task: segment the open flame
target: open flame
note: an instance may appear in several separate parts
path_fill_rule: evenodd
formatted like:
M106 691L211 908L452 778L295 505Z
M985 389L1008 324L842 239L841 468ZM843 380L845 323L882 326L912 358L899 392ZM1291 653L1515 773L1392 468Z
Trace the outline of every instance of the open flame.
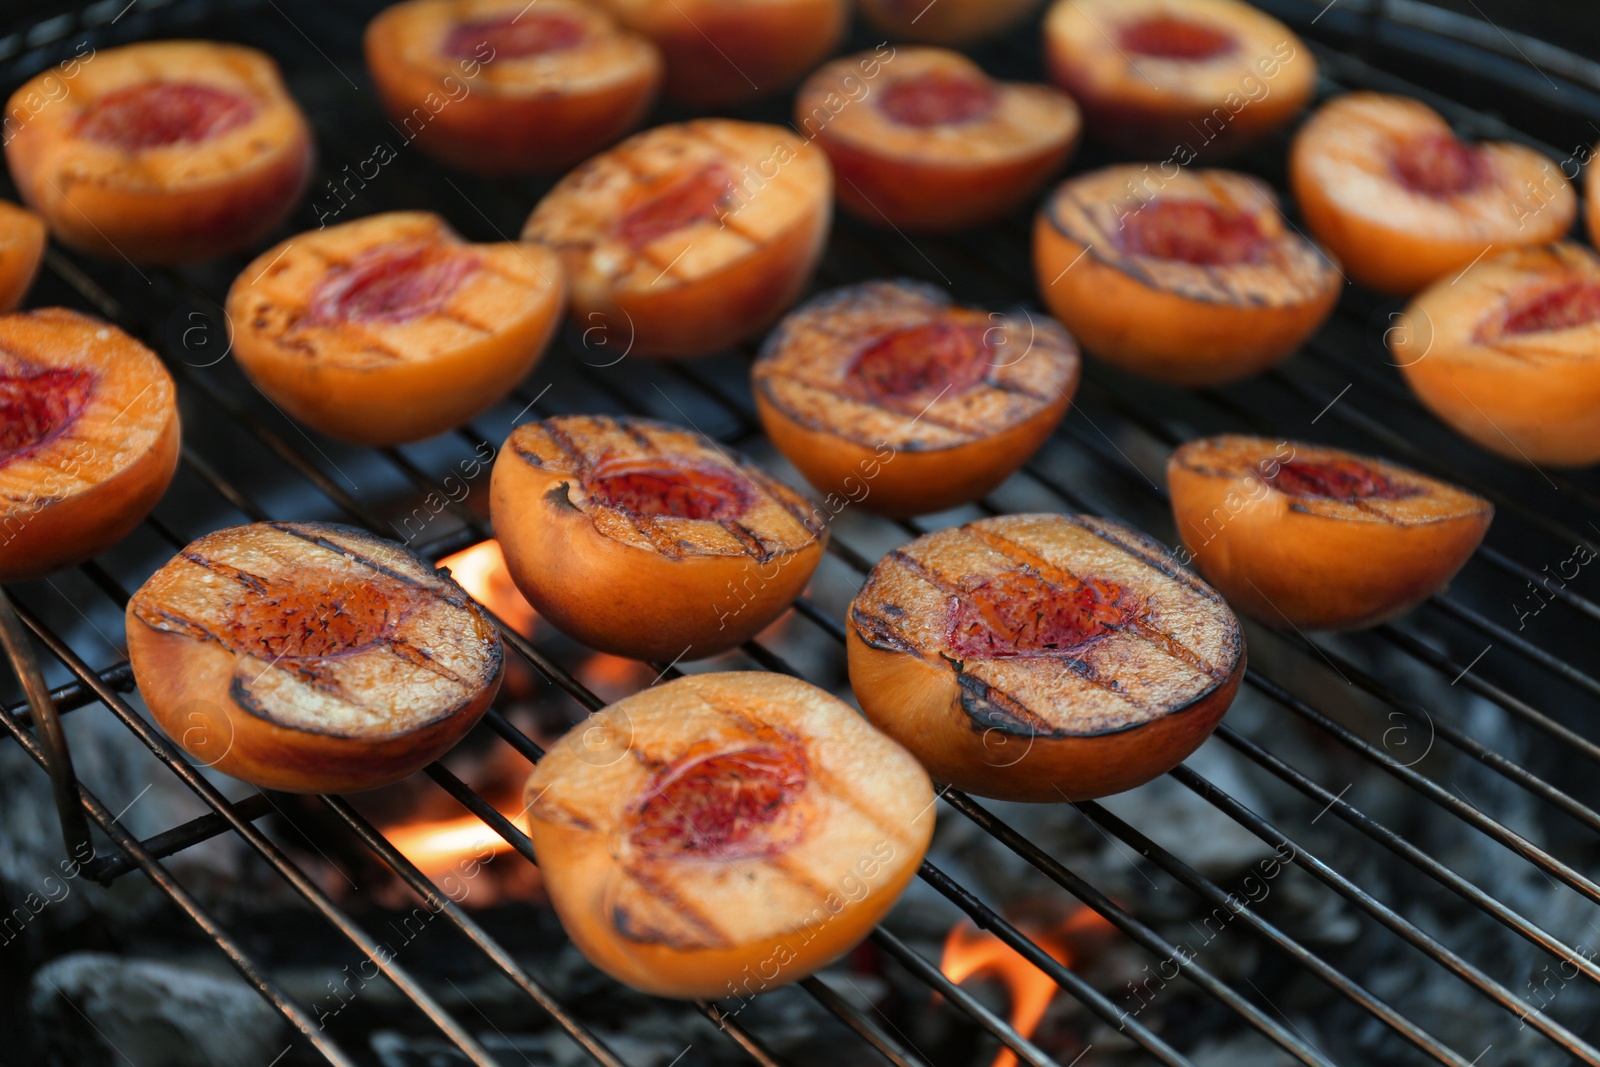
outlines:
M519 633L527 636L532 634L537 614L512 582L502 551L496 540L484 541L441 559L438 566L448 568L455 579L471 596L497 615Z
M1056 983L1026 958L993 934L979 929L969 920L963 920L951 929L945 941L940 968L944 976L957 983L979 974L993 976L1008 990L1010 1004L1010 1023L1020 1036L1028 1039L1038 1027L1057 991ZM1087 908L1080 908L1063 922L1050 929L1025 928L1023 932L1051 957L1067 967L1074 963L1069 943L1081 935L1109 925L1099 914ZM991 1067L1017 1067L1017 1058L1010 1049L1002 1048Z
M394 847L431 877L446 873L455 868L459 862L476 856L481 860L491 854L510 850L511 845L477 816L469 814L458 818L418 822L386 829L384 833ZM501 812L514 820L518 817L517 811Z

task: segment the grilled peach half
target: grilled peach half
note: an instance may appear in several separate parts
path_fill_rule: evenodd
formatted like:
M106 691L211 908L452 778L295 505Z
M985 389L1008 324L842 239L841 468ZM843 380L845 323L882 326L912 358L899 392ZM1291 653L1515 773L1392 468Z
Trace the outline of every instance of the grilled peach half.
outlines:
M0 316L0 583L30 579L93 557L122 539L149 513L171 482L179 457L180 427L173 381L158 357L118 328L70 310L51 308Z
M524 0L407 0L380 13L366 28L366 61L389 118L420 147L451 166L490 175L560 171L619 139L648 113L661 83L663 66L659 51L645 38L622 29L600 9L572 0L543 0L531 6Z
M804 588L823 553L827 537L820 512L792 490L744 459L696 433L645 419L564 416L517 427L500 450L491 481L491 515L512 579L540 615L568 635L598 650L645 660L674 661L708 656L738 646L772 622Z
M862 15L870 25L894 39L952 47L966 46L975 41L999 35L1021 23L1040 5L1041 0L942 0L932 5L925 0L860 0L859 7Z
M1188 442L1172 453L1167 472L1176 526L1197 568L1240 612L1272 626L1333 631L1367 627L1402 614L1446 585L1479 545L1493 517L1493 506L1477 496L1395 464L1326 447L1227 434Z
M261 51L236 45L197 41L144 42L100 51L69 80L48 70L14 92L6 112L20 119L5 141L6 162L24 200L45 218L55 236L69 246L95 254L139 262L181 262L224 254L251 244L272 231L292 210L308 183L313 152L309 125L285 88L275 63Z
M851 685L867 718L917 756L937 781L997 799L1040 802L1079 801L1131 789L1174 767L1204 742L1227 711L1243 676L1246 650L1238 621L1221 596L1181 566L1164 548L1133 529L1089 515L1025 514L989 518L926 535L889 553L873 570L849 609L847 644Z
M624 26L651 39L661 50L666 61L665 93L675 100L698 107L718 107L765 95L787 87L834 51L848 26L847 0L599 0Z
M841 204L866 221L911 229L943 230L965 227L996 218L1032 196L1065 161L1075 145L1082 121L1072 100L1052 87L993 81L975 63L956 52L933 48L902 48L872 85L862 81L860 72L877 61L871 52L839 59L820 68L801 86L796 103L796 126L823 146L834 166Z
M1079 380L1079 359L1072 339L1055 321L1021 312L1003 315L955 307L943 291L921 283L880 281L846 287L819 296L787 316L768 339L752 371L757 408L770 439L819 491L828 494L829 510L835 513L849 502L879 513L903 516L935 512L975 500L999 485L1037 450L1064 416Z
M1600 145L1590 153L1585 175L1585 209L1586 227L1591 244L1600 244L1600 167L1594 164L1595 157L1600 155Z
M1145 168L1124 164L1077 176L1058 186L1037 215L1034 233L1035 274L1046 304L1076 336L1088 352L1133 373L1182 385L1211 385L1244 378L1282 361L1327 318L1337 301L1342 281L1337 265L1284 221L1273 193L1253 178L1229 171L1179 169L1149 185Z
M780 126L710 119L654 128L636 135L567 174L537 206L524 227L523 238L541 243L560 253L572 289L571 316L578 327L614 352L664 356L699 356L745 339L768 325L800 294L822 251L831 221L832 178L826 155Z
M34 281L45 249L47 229L43 219L32 212L6 201L0 201L0 313L11 311L19 305Z
M1297 134L1290 152L1290 182L1297 204L1312 232L1340 259L1352 279L1386 293L1408 295L1439 279L1452 277L1494 248L1546 244L1568 233L1577 211L1576 194L1559 167L1534 149L1508 142L1467 143L1457 138L1443 117L1418 100L1367 92L1342 94L1318 109Z
M1388 338L1397 364L1417 397L1444 422L1482 447L1517 462L1577 467L1600 461L1600 256L1576 244L1563 242L1539 249L1512 249L1480 261L1454 280L1442 280L1417 296Z
M935 797L926 773L904 749L875 730L842 701L804 681L765 671L695 674L636 693L596 713L557 742L537 765L526 785L528 826L552 904L572 941L594 965L630 987L666 997L743 998L804 978L849 950L889 911L920 866L933 830Z
M130 599L126 619L129 658L143 698L157 724L201 763L263 788L303 793L355 792L401 780L445 753L479 720L499 688L503 654L500 638L487 614L448 576L402 546L356 529L335 524L274 522L225 529L199 538L153 575Z
M1058 0L1046 16L1044 27L1047 61L1053 80L1079 102L1091 135L1124 151L1186 165L1198 157L1233 154L1287 123L1312 98L1318 69L1309 48L1282 23L1240 0L1190 0L1180 5L1167 0Z
M235 355L247 375L285 411L328 435L367 444L386 445L421 439L460 425L504 397L538 362L559 320L566 290L559 260L546 249L521 243L478 245L463 242L438 215L396 211L300 234L259 256L234 281L226 305Z

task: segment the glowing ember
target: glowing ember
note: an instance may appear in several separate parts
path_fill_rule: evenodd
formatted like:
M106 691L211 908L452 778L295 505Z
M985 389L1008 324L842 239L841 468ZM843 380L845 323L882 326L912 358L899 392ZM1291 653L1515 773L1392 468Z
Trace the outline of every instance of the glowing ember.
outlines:
M447 568L458 583L476 600L521 634L531 637L537 614L511 580L501 548L496 540L488 540L441 559L438 566Z
M1010 1001L1010 1023L1020 1036L1028 1039L1036 1030L1057 990L1056 983L1019 953L993 934L979 929L967 919L951 929L944 945L940 969L945 976L958 984L973 975L991 975L1007 988ZM1028 930L1030 938L1052 958L1065 965L1070 965L1071 959L1067 946L1057 936ZM1018 1061L1011 1049L1002 1048L991 1067L1015 1067Z

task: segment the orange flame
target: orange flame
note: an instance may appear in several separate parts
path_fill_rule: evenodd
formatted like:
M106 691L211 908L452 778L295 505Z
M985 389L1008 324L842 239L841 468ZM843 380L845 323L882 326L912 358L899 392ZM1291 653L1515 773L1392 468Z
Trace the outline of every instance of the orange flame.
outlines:
M975 974L991 974L1007 988L1010 1000L1010 1023L1020 1036L1028 1039L1037 1028L1057 990L1056 983L1014 949L993 934L979 929L969 921L963 921L951 929L944 946L940 970L952 981L958 983ZM1035 931L1026 932L1052 959L1070 965L1070 954L1066 945L1055 937ZM1016 1067L1017 1058L1009 1048L1002 1048L991 1067Z
M512 582L501 548L496 540L487 540L441 559L438 565L448 568L455 579L468 593L521 634L532 635L536 612Z
M424 821L384 829L383 833L397 850L418 866L432 879L458 869L459 865L475 858L481 862L493 854L510 850L511 845L477 816L470 814L456 818ZM520 813L514 810L501 812L515 823L520 817Z

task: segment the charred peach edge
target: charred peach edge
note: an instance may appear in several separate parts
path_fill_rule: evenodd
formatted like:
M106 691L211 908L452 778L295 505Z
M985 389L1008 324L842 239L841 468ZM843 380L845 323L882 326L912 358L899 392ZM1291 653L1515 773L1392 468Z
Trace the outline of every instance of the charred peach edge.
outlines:
M611 850L596 842L596 833L538 816L536 802L529 804L528 830L539 856L583 857L584 863L570 867L563 877L548 877L545 885L565 929L582 953L602 970L638 990L669 997L721 997L741 989L747 992L763 990L801 979L845 953L864 938L891 909L918 870L933 832L932 787L916 762L894 742L872 731L875 742L892 748L911 786L901 805L908 810L923 808L922 818L912 818L898 831L908 852L881 881L863 877L871 890L859 899L848 901L824 923L807 927L799 915L792 930L725 948L686 947L624 938L594 901L600 898L617 862ZM597 714L596 719L621 711L627 719L630 705L655 690L630 697ZM723 672L690 677L727 685L742 672ZM549 789L536 771L527 788L530 798ZM593 729L593 720L574 726L574 732ZM829 776L829 767L814 767L811 773ZM765 965L780 967L778 975L766 974ZM839 711L855 716L840 702ZM684 684L683 678L666 687Z
M1507 142L1479 142L1477 148L1493 151L1499 166L1509 168L1525 179L1518 188L1505 190L1506 226L1498 241L1468 234L1457 238L1419 232L1346 209L1333 194L1314 178L1312 160L1323 123L1337 121L1337 100L1318 110L1296 135L1290 147L1289 180L1292 194L1310 230L1336 255L1351 278L1383 293L1406 296L1471 265L1478 257L1511 247L1537 245L1560 239L1570 229L1577 210L1576 195L1559 170L1535 150ZM1519 219L1517 199L1523 186L1532 191L1552 170L1561 183L1553 194L1539 193ZM1435 114L1438 127L1448 134L1449 126ZM1381 94L1349 94L1382 99Z
M1390 342L1407 383L1430 412L1479 446L1516 463L1574 467L1600 462L1600 360L1551 350L1507 353L1475 340L1472 333L1507 288L1537 282L1540 269L1575 260L1588 265L1590 278L1600 279L1600 263L1578 246L1564 242L1541 249L1507 250L1479 262L1458 279L1443 279L1413 298Z
M34 212L0 200L0 313L9 312L20 304L35 279L45 249L47 229L44 220Z
M1229 677L1194 701L1141 724L1100 734L1072 735L1004 733L1003 741L986 743L987 731L979 729L963 706L963 693L954 673L945 663L935 666L912 654L877 648L864 639L853 619L847 627L847 658L852 687L866 715L893 737L915 739L917 754L936 781L958 783L965 789L996 799L1043 803L1095 799L1139 786L1180 763L1210 736L1232 703L1244 675L1245 659L1242 651ZM1012 746L1025 752L1026 779L1012 760Z
M205 48L226 51L241 65L253 65L270 90L268 98L252 97L263 113L254 122L270 117L284 140L279 149L253 165L201 183L174 188L149 189L118 181L75 181L56 172L56 163L78 141L70 126L77 111L45 107L4 145L9 168L23 199L48 220L52 232L66 245L98 255L156 263L178 263L219 255L252 243L273 230L292 210L310 181L314 148L308 124L283 85L275 64L263 53L245 47L204 42L153 42L125 48L174 50L173 64L182 70L182 54ZM46 71L16 91L8 104L7 113L28 113L19 100L44 91L38 85L54 74ZM100 53L97 64L111 63L120 49ZM203 143L192 150L201 153L210 150Z
M1064 29L1074 16L1075 3L1059 0L1046 15L1043 37L1052 80L1070 93L1083 109L1092 135L1124 149L1178 158L1181 163L1196 156L1237 152L1290 121L1315 93L1317 67L1313 56L1297 36L1277 20L1246 4L1209 3L1193 7L1194 21L1219 28L1225 25L1243 46L1240 60L1213 97L1173 88L1163 79L1148 79L1119 54L1118 69L1113 76L1088 70L1078 45ZM1131 4L1124 9L1130 20L1142 16L1176 13L1165 4ZM1262 97L1247 96L1246 77L1271 87ZM1106 36L1094 28L1087 46L1099 51L1106 47ZM1242 103L1237 109L1229 106L1230 95ZM1106 26L1105 33L1114 34L1118 27Z
M508 441L491 477L491 512L495 518L495 531L512 573L523 577L551 573L552 561L561 561L556 581L539 581L535 608L562 632L597 650L654 661L701 658L739 646L765 628L803 591L826 549L827 532L798 550L780 554L763 566L748 556L689 556L675 561L653 551L618 542L595 528L593 521L567 499L566 485L573 475L544 470L525 461ZM652 594L647 601L613 603L596 594L620 581ZM738 611L731 611L729 588L740 591ZM778 569L770 579L761 569ZM746 579L758 577L754 590Z
M297 793L349 793L377 788L409 776L450 750L480 719L498 692L501 676L498 670L492 683L470 701L436 721L399 736L376 739L323 734L279 725L240 707L230 694L237 661L234 655L213 644L153 629L136 617L130 603L125 622L130 659L141 664L138 681L153 718L169 736L182 742L187 736L233 741L226 755L211 765L223 773L265 788Z
M1341 289L1334 284L1304 303L1273 307L1201 300L1153 287L1103 259L1056 226L1048 200L1036 218L1034 229L1035 271L1041 293L1052 314L1067 324L1086 350L1143 376L1187 386L1207 386L1239 380L1269 368L1284 359L1320 326L1337 303Z
M1585 215L1586 227L1591 244L1600 246L1600 166L1594 162L1596 156L1600 156L1600 145L1590 154L1590 161L1586 168L1585 181Z
M424 119L416 125L416 144L447 164L482 174L511 174L561 171L621 137L642 120L651 108L664 76L659 51L645 39L626 35L637 47L630 76L576 90L563 86L561 92L502 90L460 72L453 76L470 90L458 99L438 73L407 63L402 44L409 29L406 9L414 5L401 3L384 10L368 26L364 40L366 60L386 111L397 123L417 122L418 108ZM520 5L510 4L506 11L515 15ZM610 20L596 8L593 17Z
M1390 521L1363 522L1313 514L1297 508L1290 497L1274 490L1264 494L1253 474L1212 474L1189 467L1181 447L1168 462L1168 481L1176 524L1201 573L1241 612L1267 624L1316 630L1366 628L1402 615L1446 585L1476 550L1493 518L1493 507L1481 500L1482 510L1412 524ZM1440 484L1413 472L1361 456L1348 456L1383 472L1402 472L1409 482ZM1217 526L1216 534L1201 542L1195 532ZM1231 506L1241 499L1254 502L1242 508ZM1218 513L1228 517L1219 526L1214 518Z
M959 228L998 218L1028 199L1068 160L1077 144L1081 123L1073 100L1046 86L990 81L980 68L951 53L948 63L934 64L928 50L907 50L901 61L929 58L924 70L967 68L991 84L999 94L1026 94L1038 100L1057 99L1070 120L1065 137L991 160L959 159L959 142L948 147L949 158L937 158L938 153L909 155L841 134L833 121L816 129L815 137L828 153L838 178L836 188L840 203L863 220L919 229L942 230ZM796 101L797 126L809 131L808 117L829 112L824 102L838 80L858 69L872 52L838 60L814 73L801 88ZM869 95L851 106L874 106Z
M501 319L499 331L476 342L427 359L405 360L377 369L342 365L338 360L283 348L253 330L245 302L251 297L251 279L258 279L290 248L310 235L299 235L262 254L239 275L229 293L227 307L235 354L244 369L288 414L333 437L365 444L388 445L423 439L463 424L502 397L537 364L557 327L565 299L565 283L558 257L544 248L526 243L483 245L460 244L461 248L533 263L535 271L554 282L520 318Z
M977 40L997 35L1023 21L1043 0L944 0L930 7L922 0L861 0L861 14L870 25L899 39L928 44L960 47Z
M687 104L705 107L725 105L776 91L796 80L835 49L847 29L848 8L844 0L792 0L754 5L702 3L697 0L600 0L621 23L653 40L666 57L665 94Z
M754 394L760 419L772 441L817 490L852 499L869 510L892 517L907 517L940 511L976 500L999 486L1048 439L1067 411L1076 383L1076 373L1071 387L1041 411L1014 426L964 444L925 451L894 450L886 460L883 449L865 446L825 429L809 427L773 404L759 385ZM851 480L866 485L866 495L857 500Z

